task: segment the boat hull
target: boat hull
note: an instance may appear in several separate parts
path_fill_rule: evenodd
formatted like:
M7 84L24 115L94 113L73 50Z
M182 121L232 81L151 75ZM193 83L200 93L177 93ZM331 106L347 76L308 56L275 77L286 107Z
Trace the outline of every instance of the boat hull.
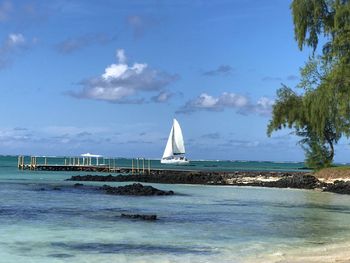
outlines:
M173 164L180 165L187 164L190 162L185 158L170 158L166 159L161 159L160 163L161 162L163 164Z

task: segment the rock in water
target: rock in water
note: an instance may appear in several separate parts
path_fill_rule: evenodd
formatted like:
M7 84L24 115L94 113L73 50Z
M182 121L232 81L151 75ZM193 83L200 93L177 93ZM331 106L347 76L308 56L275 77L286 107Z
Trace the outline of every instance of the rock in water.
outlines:
M153 214L152 215L136 214L123 214L125 213L121 214L121 217L129 218L134 219L139 219L143 220L152 221L157 220L157 215Z
M107 185L103 185L101 189L106 191L107 194L118 195L128 195L141 196L168 195L172 195L175 193L172 191L166 191L160 190L151 186L143 186L143 185L139 183L135 183L131 185L130 185L115 187L109 186Z

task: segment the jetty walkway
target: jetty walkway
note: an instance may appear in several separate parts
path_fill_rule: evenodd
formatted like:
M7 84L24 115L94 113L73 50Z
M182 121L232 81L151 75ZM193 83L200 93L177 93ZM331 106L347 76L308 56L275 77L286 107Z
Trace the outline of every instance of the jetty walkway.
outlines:
M21 170L44 171L73 171L90 172L106 173L127 174L141 174L145 175L150 174L162 174L170 172L174 172L185 173L192 172L196 173L196 170L185 169L178 170L174 169L152 168L150 159L140 158L132 159L130 165L131 166L117 166L117 159L113 158L102 158L62 157L46 157L24 156L18 156L18 169Z

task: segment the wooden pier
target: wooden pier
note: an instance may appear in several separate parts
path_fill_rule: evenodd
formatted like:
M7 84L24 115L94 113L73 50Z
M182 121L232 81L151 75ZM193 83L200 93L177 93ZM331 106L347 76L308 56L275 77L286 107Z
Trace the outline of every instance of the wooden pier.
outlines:
M60 158L50 157L22 156L18 156L18 169L21 170L46 171L71 171L94 172L98 172L136 174L151 174L151 163L149 159L141 158L131 159L131 167L121 167L117 166L117 160L114 158L103 158L103 163L99 162L100 158L70 157L64 157ZM63 164L53 163L49 163L49 159L51 162L56 159L60 159Z

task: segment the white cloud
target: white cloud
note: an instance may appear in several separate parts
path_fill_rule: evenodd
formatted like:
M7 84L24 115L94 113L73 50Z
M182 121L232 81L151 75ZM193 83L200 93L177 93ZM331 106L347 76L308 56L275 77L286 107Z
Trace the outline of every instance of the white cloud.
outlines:
M106 80L116 78L125 78L126 76L124 75L128 68L128 66L124 64L113 64L111 65L105 69L105 73L101 76Z
M209 95L205 93L202 93L199 97L192 101L191 102L192 106L194 107L201 108L212 109L217 107L217 102L218 104L219 99Z
M8 37L8 45L12 46L21 45L25 43L26 41L23 35L21 34L10 34Z
M126 58L124 49L118 49L117 52L117 58L120 64L125 64L126 62Z
M255 109L256 112L262 115L267 115L271 113L271 110L274 103L274 100L270 99L266 97L261 97L257 102Z
M133 75L137 75L142 74L144 70L146 70L148 66L147 64L135 63L130 68L126 63L126 57L123 49L119 49L118 48L117 53L118 64L113 64L106 68L105 72L102 76L102 78L106 80L118 79L126 79L132 76Z
M241 108L247 106L249 102L247 97L237 94L224 92L219 98L218 103L224 106L230 107L234 107Z
M157 95L152 97L151 99L153 102L162 103L167 102L170 98L174 96L174 94L168 91L159 91L161 92Z
M8 35L6 39L4 39L0 45L0 69L5 67L9 65L12 61L15 54L20 53L20 51L27 50L35 42L27 41L26 38L20 33L12 33Z
M141 103L145 101L145 99L138 96L141 92L160 92L168 85L176 80L177 76L158 71L149 67L146 63L135 63L131 65L126 64L127 59L123 49L118 49L116 53L117 63L112 64L105 68L104 73L99 77L95 78L91 78L81 82L83 89L79 92L70 92L69 94L78 98L82 98L100 100L117 103Z
M261 97L256 103L252 103L248 97L235 93L223 92L219 97L215 97L206 93L201 93L198 97L188 101L185 105L178 110L178 113L192 113L196 111L206 110L211 111L221 111L227 108L235 109L238 113L246 115L252 113L263 115L270 115L271 111L274 101L266 97Z

